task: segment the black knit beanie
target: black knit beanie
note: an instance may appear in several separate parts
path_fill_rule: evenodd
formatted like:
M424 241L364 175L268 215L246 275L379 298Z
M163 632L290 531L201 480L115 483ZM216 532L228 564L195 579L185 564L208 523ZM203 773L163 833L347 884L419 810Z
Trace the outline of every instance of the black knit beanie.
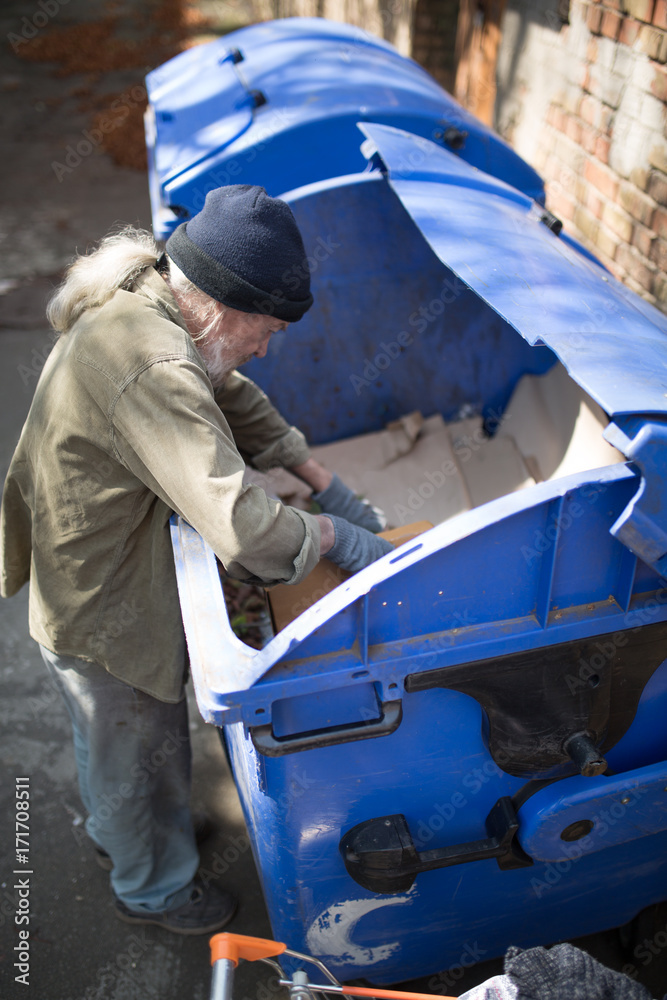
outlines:
M298 321L313 303L310 287L310 276L303 241L292 212L286 202L270 197L261 186L231 185L208 192L203 209L188 222L180 225L169 238L166 245L167 254L190 280L210 297L239 311L271 315L288 322Z

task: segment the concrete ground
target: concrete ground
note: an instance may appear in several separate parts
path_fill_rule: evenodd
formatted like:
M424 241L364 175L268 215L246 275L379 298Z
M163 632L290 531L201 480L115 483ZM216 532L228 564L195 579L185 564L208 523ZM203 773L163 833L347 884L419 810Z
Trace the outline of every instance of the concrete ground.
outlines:
M113 913L107 875L98 868L84 836L69 726L64 708L48 682L39 654L27 631L27 590L0 605L0 996L6 1000L23 997L40 1000L202 1000L210 994L207 938L181 938L155 928L135 929L118 921ZM44 304L75 248L82 249L120 221L151 227L145 174L115 165L106 154L94 149L66 173L54 168L90 127L90 110L82 110L72 90L91 83L89 77L54 77L52 64L19 60L11 43L45 20L39 13L51 10L44 28L101 15L108 7L78 0L52 0L48 3L6 0L0 12L0 80L5 124L0 137L1 204L0 218L0 476L4 476L51 341L44 315ZM233 859L223 880L242 900L231 930L258 936L272 936L250 850L236 850L245 831L236 792L215 730L203 724L191 697L195 805L206 808L216 823L216 833L202 849L202 865L210 871L221 855ZM14 834L15 778L26 777L30 783L30 985L15 982L14 947L17 943ZM615 931L579 942L608 965L619 968L632 961L637 979L659 996L667 987L667 952L652 930L640 960L621 951ZM271 973L259 964L240 966L235 993L237 1000L261 1000ZM501 963L494 960L466 972L454 969L447 980L460 992L500 971ZM120 70L92 82L93 89L120 91L136 82L137 74ZM223 16L241 17L238 1L217 4ZM664 932L667 915L663 910L651 926ZM422 981L412 987L427 989Z

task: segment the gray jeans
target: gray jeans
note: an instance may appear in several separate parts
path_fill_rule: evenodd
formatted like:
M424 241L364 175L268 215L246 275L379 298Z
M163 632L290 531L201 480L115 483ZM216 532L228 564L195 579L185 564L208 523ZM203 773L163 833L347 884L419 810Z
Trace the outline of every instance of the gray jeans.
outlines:
M75 752L81 797L88 814L86 829L93 841L110 855L113 863L111 883L114 894L133 910L155 912L178 906L188 900L199 861L189 805L191 758L186 698L175 704L166 704L116 679L102 667L73 657L57 655L40 646L42 656L56 685L63 697L73 725Z

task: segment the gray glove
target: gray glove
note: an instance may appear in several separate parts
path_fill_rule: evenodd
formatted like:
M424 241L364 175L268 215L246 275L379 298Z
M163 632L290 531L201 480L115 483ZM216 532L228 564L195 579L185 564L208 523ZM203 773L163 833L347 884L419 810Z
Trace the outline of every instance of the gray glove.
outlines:
M327 558L342 568L352 573L356 573L385 554L392 551L394 547L385 539L379 537L362 527L351 523L340 517L333 515L327 515L333 523L335 532L335 542L331 549L325 554Z
M367 500L362 500L334 474L333 479L329 486L319 493L313 494L313 498L320 506L323 513L335 515L372 532L377 532L386 528L386 517L380 509L371 505Z

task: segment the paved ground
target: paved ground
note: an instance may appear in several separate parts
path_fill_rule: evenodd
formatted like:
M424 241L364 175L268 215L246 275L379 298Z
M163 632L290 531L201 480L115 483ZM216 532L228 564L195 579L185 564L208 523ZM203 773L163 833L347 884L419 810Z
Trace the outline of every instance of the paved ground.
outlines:
M74 762L66 713L49 685L36 648L27 633L27 595L25 591L10 601L0 602L0 946L0 997L52 1000L203 1000L209 993L207 940L178 938L154 928L135 931L118 921L112 912L107 876L98 868L81 833L82 811L76 788ZM55 78L51 64L22 61L13 50L24 35L73 20L97 17L109 8L76 0L46 0L34 3L5 0L0 15L0 76L5 124L0 137L1 204L0 213L0 474L3 478L50 343L43 305L75 247L83 248L119 221L151 226L146 181L143 172L117 166L98 149L68 157L68 148L77 149L90 125L90 113L73 90L90 88L94 94L127 90L136 84L137 70L108 73L93 81L85 74ZM239 853L224 876L226 884L243 900L232 930L262 936L271 935L250 850L236 850L244 831L239 804L215 730L201 723L190 699L195 756L194 799L217 820L217 832L202 851L202 863L209 871L226 851L228 859ZM13 948L16 943L13 830L14 784L16 776L30 779L30 986L15 983ZM661 996L667 982L667 950L652 930L647 948L634 961L639 979ZM244 966L240 969L236 1000L263 1000L268 977L261 966ZM614 933L596 936L583 943L598 957L619 969L627 960ZM490 962L460 976L456 969L448 979L457 993L499 971L499 962ZM239 3L217 4L221 17L239 18ZM665 912L658 926L667 944Z

